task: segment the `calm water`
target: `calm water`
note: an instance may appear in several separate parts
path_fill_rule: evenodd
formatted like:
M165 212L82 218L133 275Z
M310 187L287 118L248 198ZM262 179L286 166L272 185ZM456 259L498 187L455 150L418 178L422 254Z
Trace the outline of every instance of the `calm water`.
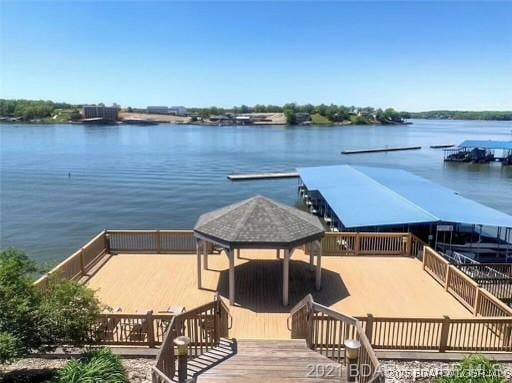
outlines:
M512 168L503 168L498 164L489 165L443 164L443 151L428 149L427 145L458 143L465 139L512 139L512 122L415 121L414 125L390 127L207 127L162 125L143 127L128 126L108 127L13 125L0 125L1 173L1 207L0 247L14 246L25 250L42 264L61 260L103 228L129 228L152 229L191 228L201 213L256 194L262 194L289 204L295 204L297 179L232 183L225 176L231 173L290 170L296 167L346 163L403 168L456 190L466 196L512 215ZM427 147L419 151L343 156L339 154L342 149L382 146L386 145L422 145Z

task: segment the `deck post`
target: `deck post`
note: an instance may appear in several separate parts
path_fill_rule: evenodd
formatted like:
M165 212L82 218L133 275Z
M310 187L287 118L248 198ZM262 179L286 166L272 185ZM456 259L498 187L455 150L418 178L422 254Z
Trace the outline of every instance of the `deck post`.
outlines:
M84 255L84 248L82 247L80 251L80 256L79 261L80 259L80 264L81 276L85 276L86 272L85 268Z
M450 324L450 319L448 316L444 316L443 319L440 338L439 352L445 352L447 349L448 340Z
M229 248L228 252L229 264L229 297L230 305L233 306L235 302L235 271L234 269L235 265L234 254L234 250Z
M177 351L178 363L178 383L186 383L188 379L187 363L188 359L188 347L191 341L190 337L184 336L178 336L173 342L176 347Z
M153 316L153 312L154 311L150 310L146 312L146 329L148 342L148 346L151 348L155 347L155 336L154 329Z
M283 305L286 306L288 305L289 295L289 266L290 250L288 249L284 249L283 264Z
M319 252L317 256L316 273L316 284L316 290L320 290L321 288L321 261L323 250L322 243L320 239L318 242L319 248Z
M278 249L280 248L276 249L276 259L280 259L280 249Z
M207 241L203 241L203 247L204 263L203 267L205 270L208 269L208 252Z
M366 327L365 332L368 339L370 343L372 343L373 331L373 326L374 318L372 314L368 313L367 316L366 323Z
M237 255L237 259L240 259L240 248L238 248L236 249Z
M200 244L199 240L196 240L196 245L197 265L197 281L198 289L201 289L201 284L202 286L201 279L201 255Z

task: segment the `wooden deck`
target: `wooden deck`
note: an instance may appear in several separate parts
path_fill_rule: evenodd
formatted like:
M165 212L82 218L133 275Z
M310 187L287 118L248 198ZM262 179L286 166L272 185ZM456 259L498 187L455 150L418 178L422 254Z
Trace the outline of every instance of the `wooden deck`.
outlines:
M423 270L420 262L413 258L397 257L366 257L362 256L322 257L322 291L316 292L314 288L314 271L310 270L307 257L298 249L293 255L290 267L290 306L284 307L281 303L282 262L276 259L275 251L250 250L241 252L241 259L236 259L236 306L229 309L233 318L233 327L229 335L241 339L256 339L260 338L289 339L290 335L286 322L290 308L308 293L312 293L316 302L348 315L363 316L370 313L375 316L441 318L444 314L454 318L472 318L471 313L460 304ZM228 260L224 254L209 256L209 270L203 270L203 289L196 289L196 255L132 254L113 255L101 268L94 273L88 283L89 287L95 289L102 302L113 308L121 308L124 313L145 312L151 308L155 313L171 306L183 306L191 308L210 301L217 290L223 298L228 298Z

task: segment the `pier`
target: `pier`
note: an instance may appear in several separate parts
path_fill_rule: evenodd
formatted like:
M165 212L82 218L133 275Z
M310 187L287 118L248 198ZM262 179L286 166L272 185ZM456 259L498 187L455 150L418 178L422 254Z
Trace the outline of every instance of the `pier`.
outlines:
M451 148L455 146L454 144L443 144L439 145L430 145L430 148L433 149L442 149Z
M228 175L227 178L232 181L260 180L267 179L274 179L295 178L299 178L299 172L268 172L266 173L239 174Z
M417 150L421 149L421 146L404 146L400 147L394 147L372 148L364 149L344 150L340 153L346 155L353 154L374 153L380 152L401 151L413 150Z

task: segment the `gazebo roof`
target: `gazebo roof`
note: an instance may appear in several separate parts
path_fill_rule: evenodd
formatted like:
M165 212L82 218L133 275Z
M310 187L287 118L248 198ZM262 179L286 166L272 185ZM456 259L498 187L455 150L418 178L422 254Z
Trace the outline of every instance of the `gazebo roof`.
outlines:
M230 248L292 248L324 237L325 230L319 219L315 216L308 213L261 196L256 196L205 214L200 216L194 228L196 236Z

